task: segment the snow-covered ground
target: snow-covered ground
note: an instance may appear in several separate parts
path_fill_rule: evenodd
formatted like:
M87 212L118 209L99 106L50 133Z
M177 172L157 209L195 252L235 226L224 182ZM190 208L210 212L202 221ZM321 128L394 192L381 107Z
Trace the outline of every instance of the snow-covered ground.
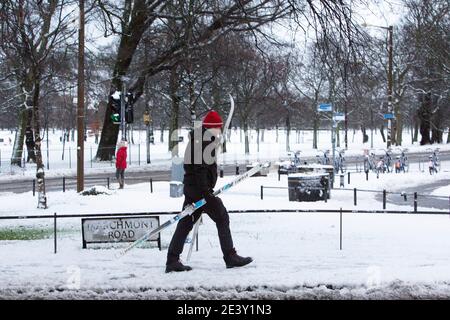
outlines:
M120 248L116 247L104 250L97 246L81 249L81 219L68 218L58 219L58 254L53 254L53 239L0 241L0 298L24 297L33 298L158 298L162 299L183 298L206 299L221 298L411 298L450 297L450 214L440 215L362 214L349 213L343 215L343 251L339 247L340 214L330 213L244 213L230 215L232 233L238 253L252 256L255 261L248 266L238 269L225 269L214 224L205 214L204 223L200 227L199 252L194 252L190 264L195 269L188 273L164 274L166 250L174 228L162 231L162 252L155 248L135 249L119 260L114 257ZM147 184L129 185L123 190L113 190L112 195L80 196L73 191L48 193L50 208L45 211L36 209L36 199L29 193L19 194L1 193L2 206L0 215L51 214L168 211L180 210L182 198L170 198L168 182L156 182L152 195ZM358 207L353 207L352 192L334 189L328 202L288 202L287 190L265 190L264 200L260 200L260 186L287 186L286 175L279 182L274 172L267 177L252 177L220 197L229 210L246 209L381 209L382 205L375 198L374 193L358 193ZM435 176L418 172L382 175L377 179L372 174L367 182L363 174L352 174L351 188L399 191L407 187L416 187L441 180L450 181L450 174L443 172ZM32 220L0 220L0 229L23 227L48 229L52 227L52 220L36 219ZM411 210L411 206L396 206L388 204L388 210ZM217 181L219 186L233 177L226 177ZM160 216L162 223L169 217Z
M249 137L250 141L250 154L244 155L243 133L239 130L232 129L230 140L227 145L227 153L222 155L222 163L249 162L262 159L274 161L287 157L286 146L286 132L280 129L277 136L276 130L265 130L264 139L260 144L258 152L257 135L255 130L250 131ZM133 134L134 144L129 144L128 155L128 161L129 171L167 169L170 165L171 154L167 149L168 131L164 131L164 143L160 142L160 132L155 130L155 144L150 147L151 164L146 163L145 131L135 130ZM66 142L64 146L60 140L62 136L62 132L49 130L48 157L47 153L47 139L46 135L42 146L43 160L47 169L47 164L50 170L46 170L46 177L76 175L76 141ZM14 132L2 130L0 134L0 139L4 140L0 144L0 180L11 180L35 175L35 165L26 165L24 169L10 167L10 161L14 138ZM320 130L318 138L318 151L312 148L313 135L311 131L292 131L290 135L290 147L291 151L301 150L301 157L314 157L319 154L321 150L331 149L330 131ZM84 154L86 173L101 173L114 171L114 162L98 162L94 160L98 146L93 136L88 136ZM363 155L364 149L371 149L371 142L362 144L362 136L360 132L349 131L347 156ZM404 139L403 147L409 148L409 152L418 152L429 153L430 146L411 145L410 130L405 130L403 135ZM383 141L379 132L374 131L373 149L376 154L382 155L386 145ZM180 133L184 140L179 146L180 154L184 151L187 142L188 131L183 129ZM432 145L432 149L438 147L443 151L450 151L450 144ZM343 147L343 132L341 132L341 142Z

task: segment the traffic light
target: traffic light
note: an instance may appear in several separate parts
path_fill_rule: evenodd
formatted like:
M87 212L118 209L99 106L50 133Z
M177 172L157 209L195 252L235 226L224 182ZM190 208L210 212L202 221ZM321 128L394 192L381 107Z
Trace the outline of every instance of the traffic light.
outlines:
M125 119L126 123L130 124L133 123L134 119L134 115L133 110L134 103L136 99L134 94L130 92L129 91L126 95L125 103L126 101L125 108Z
M149 110L145 110L143 116L143 120L145 125L148 126L150 125L150 115L148 111Z
M121 116L121 93L117 91L115 93L110 95L111 117L110 115L111 121L115 124L119 124L121 123L121 119L120 114Z

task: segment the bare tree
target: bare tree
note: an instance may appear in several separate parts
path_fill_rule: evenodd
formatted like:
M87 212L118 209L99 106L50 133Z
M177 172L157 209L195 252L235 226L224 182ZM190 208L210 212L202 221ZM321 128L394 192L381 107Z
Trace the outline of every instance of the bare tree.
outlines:
M19 130L17 131L11 164L18 164L21 158L23 141L26 128L34 130L34 145L29 148L34 150L37 170L36 174L38 185L38 207L46 208L47 204L45 192L44 166L42 161L41 146L42 139L40 135L41 128L40 109L41 87L47 76L46 67L51 55L56 49L66 45L73 32L70 27L72 20L72 10L70 10L71 0L51 0L46 2L30 0L21 0L17 1L5 0L1 8L2 12L2 43L1 48L3 53L11 63L21 102L19 110Z

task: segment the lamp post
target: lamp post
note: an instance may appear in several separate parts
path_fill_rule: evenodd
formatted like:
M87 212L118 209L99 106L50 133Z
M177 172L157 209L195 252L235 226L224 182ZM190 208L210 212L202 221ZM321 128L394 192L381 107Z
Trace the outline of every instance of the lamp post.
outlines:
M83 191L84 187L84 117L84 106L85 84L84 70L85 64L84 58L85 34L85 23L84 0L79 0L79 32L78 55L78 71L77 114L77 192Z
M388 31L388 74L387 78L388 82L387 92L388 100L388 114L392 114L393 110L392 109L393 101L392 97L393 87L393 26L387 26L389 27L374 25L370 25L365 23L361 25L364 27L371 27L383 29ZM387 147L388 149L392 144L392 118L390 115L388 118Z

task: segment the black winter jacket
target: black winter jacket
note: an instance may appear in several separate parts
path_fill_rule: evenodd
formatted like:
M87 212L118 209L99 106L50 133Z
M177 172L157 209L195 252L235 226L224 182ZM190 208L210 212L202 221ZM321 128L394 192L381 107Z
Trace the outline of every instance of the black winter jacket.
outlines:
M184 169L185 173L183 182L186 187L196 191L203 197L207 198L212 197L213 189L217 181L217 169L216 148L218 144L217 138L213 137L203 128L196 128L189 133L189 142L186 148L184 159ZM198 130L195 135L195 140L194 137L194 130Z

